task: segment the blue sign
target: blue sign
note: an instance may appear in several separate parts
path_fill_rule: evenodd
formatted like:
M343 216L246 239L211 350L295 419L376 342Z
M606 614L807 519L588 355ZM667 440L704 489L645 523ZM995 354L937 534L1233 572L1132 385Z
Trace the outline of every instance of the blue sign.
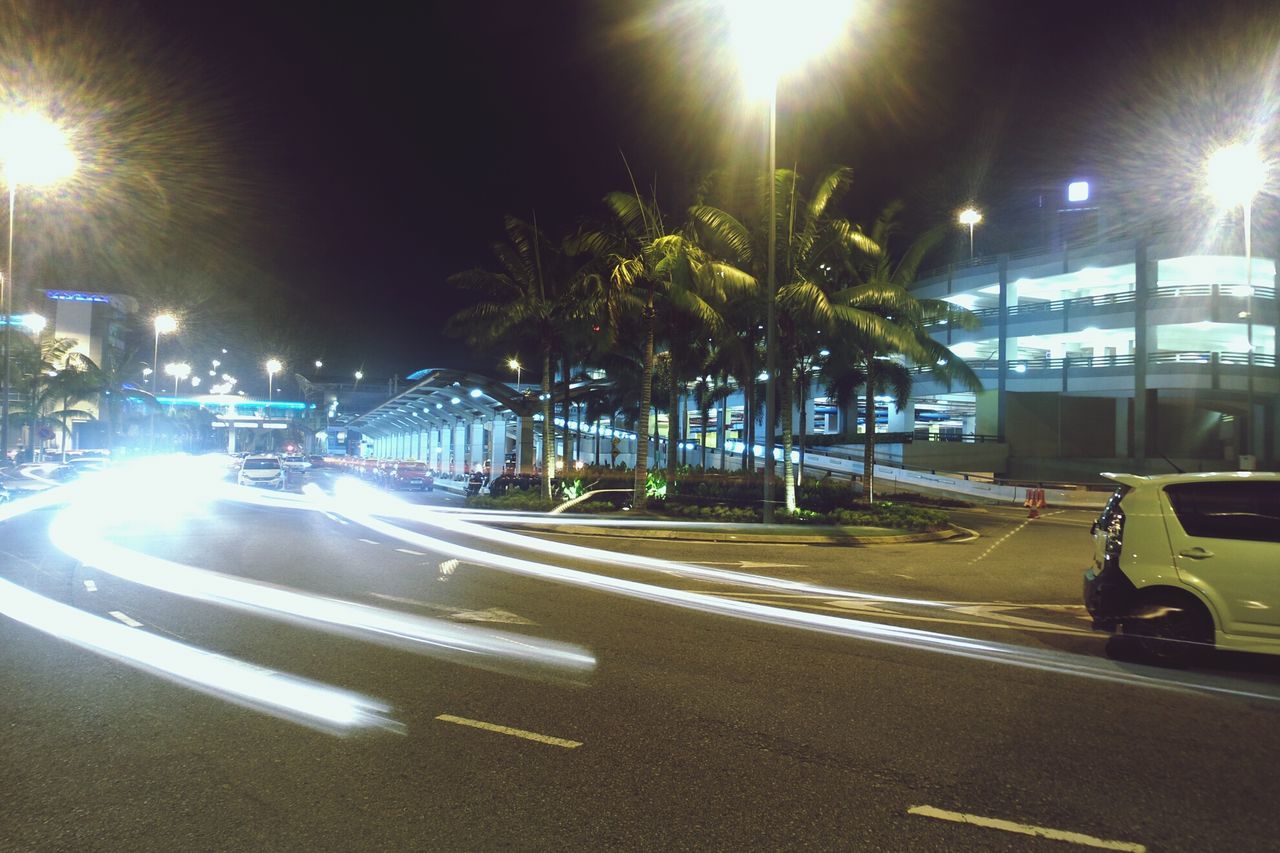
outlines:
M46 297L52 300L81 302L98 303L106 304L110 302L110 298L106 294L61 290L50 290L45 291Z

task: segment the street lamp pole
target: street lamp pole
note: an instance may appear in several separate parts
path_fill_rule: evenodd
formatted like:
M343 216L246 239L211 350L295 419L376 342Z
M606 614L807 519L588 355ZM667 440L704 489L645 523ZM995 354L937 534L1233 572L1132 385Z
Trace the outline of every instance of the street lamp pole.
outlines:
M961 225L968 225L970 240L970 260L974 258L974 226L982 221L982 216L980 212L973 207L969 207L960 212L958 219Z
M11 360L11 350L13 314L13 280L12 276L15 199L15 190L12 178L7 176L9 205L8 230L8 250L5 276L0 285L3 289L2 308L5 320L4 337L4 382L2 400L0 404L0 466L7 458L9 443L9 405L12 383Z
M154 335L153 358L151 365L150 385L154 404L156 400L158 387L158 377L160 370L158 362L158 347L160 335L175 332L178 327L178 320L170 313L161 313L153 318ZM153 405L150 418L150 442L152 453L155 449L155 404Z
M1252 202L1255 195L1264 188L1267 177L1267 165L1253 145L1246 143L1236 143L1217 150L1208 158L1206 171L1209 191L1220 203L1233 207L1238 204L1242 207L1244 224L1244 241L1246 265L1246 310L1247 374L1246 378L1247 408L1241 440L1241 455L1253 457L1256 444L1255 433L1255 400L1253 328L1252 248Z
M768 170L767 175L769 199L766 288L766 364L763 523L774 522L774 483L775 463L774 458L776 419L777 341L776 320L776 142L777 79L775 76L770 92L768 140Z
M268 360L265 365L268 377L268 410L273 400L273 386L274 382L273 377L275 372L279 372L283 366L279 360L273 358Z
M1247 412L1244 448L1249 455L1253 455L1255 440L1255 409L1253 325L1253 311L1251 218L1252 196L1250 194L1243 204L1244 226L1244 237L1246 261L1246 336L1248 353L1247 358Z
M37 186L57 183L74 172L78 164L65 132L60 126L45 116L32 112L13 112L0 117L0 150L8 192L9 209L6 272L0 287L0 301L4 314L4 378L3 391L0 395L0 460L7 459L9 443L9 404L12 388L12 336L14 289L13 266L14 224L16 201L16 187L19 182Z

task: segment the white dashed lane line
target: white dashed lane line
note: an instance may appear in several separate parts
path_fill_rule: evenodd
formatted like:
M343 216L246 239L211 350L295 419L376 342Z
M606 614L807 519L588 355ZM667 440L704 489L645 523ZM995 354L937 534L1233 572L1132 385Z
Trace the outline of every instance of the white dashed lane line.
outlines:
M359 538L358 541L368 544L373 545L378 545L382 543L376 541L364 538Z
M405 554L416 556L425 556L427 555L423 552L405 548L395 548L396 551Z
M85 589L89 592L96 592L98 588L93 580L84 580L83 583Z
M972 560L971 564L979 562L991 553L1005 541L1020 531L1030 523L1031 519L1027 519L1002 537L996 540L983 552L977 557Z
M142 623L137 621L120 611L109 611L109 615L131 628L135 628L142 627Z
M908 814L1003 831L1055 840L1094 848L1132 853L1145 853L1146 846L1138 843L1103 839L1081 833L1042 827L999 819L943 810L931 806L923 805L909 807Z
M580 747L584 743L541 734L529 731L446 714L442 714L434 718L441 721L516 737L569 749Z

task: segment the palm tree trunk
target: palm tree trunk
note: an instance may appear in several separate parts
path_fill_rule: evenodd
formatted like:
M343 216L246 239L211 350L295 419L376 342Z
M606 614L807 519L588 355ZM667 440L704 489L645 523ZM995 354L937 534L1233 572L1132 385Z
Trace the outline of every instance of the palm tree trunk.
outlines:
M654 362L655 315L653 305L653 289L650 285L648 304L645 311L646 333L639 413L640 422L637 426L637 449L633 488L633 506L639 509L644 507L648 469L649 413L651 408Z
M796 490L792 458L793 428L792 405L794 372L791 368L791 358L785 355L787 367L779 372L778 379L781 415L784 491L785 499L785 512L794 514L796 507Z
M872 360L868 359L866 373L866 440L864 454L864 496L869 504L874 500L875 437L876 419Z
M563 456L567 476L570 469L570 461L572 457L572 442L570 426L571 408L570 355L567 349L562 353L563 381L562 385L563 391L563 419L565 424L563 434Z
M723 429L718 429L717 444L717 448L720 454L720 472L725 472L727 468L727 450L726 446L728 438L729 397L726 395L722 401L720 415ZM723 441L719 440L721 436L725 437Z
M750 381L744 385L744 423L745 441L743 463L743 472L754 472L755 400L754 390L755 384L753 375Z
M61 447L62 462L66 464L69 438L69 419L67 413L69 409L69 397L65 397L64 402L62 421L62 449Z
M806 411L808 396L808 377L807 366L801 365L806 372L798 387L799 437L798 445L799 463L796 480L797 485L802 484L804 477L805 455L805 449L807 429L807 418Z
M678 449L680 438L677 422L679 418L680 402L678 390L679 384L676 377L673 363L669 395L667 442L668 450L666 465L666 479L669 488L675 479L678 461Z
M543 364L541 385L542 395L543 431L543 472L541 490L542 497L546 500L551 500L551 480L554 475L555 451L555 434L552 414L551 383L551 345L543 345Z

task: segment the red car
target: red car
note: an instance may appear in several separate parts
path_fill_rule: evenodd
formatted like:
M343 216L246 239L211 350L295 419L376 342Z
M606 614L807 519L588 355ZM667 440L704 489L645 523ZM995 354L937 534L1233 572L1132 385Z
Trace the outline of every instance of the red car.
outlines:
M434 491L434 477L425 462L401 462L394 465L386 482L388 487L394 489L416 489L420 491Z

